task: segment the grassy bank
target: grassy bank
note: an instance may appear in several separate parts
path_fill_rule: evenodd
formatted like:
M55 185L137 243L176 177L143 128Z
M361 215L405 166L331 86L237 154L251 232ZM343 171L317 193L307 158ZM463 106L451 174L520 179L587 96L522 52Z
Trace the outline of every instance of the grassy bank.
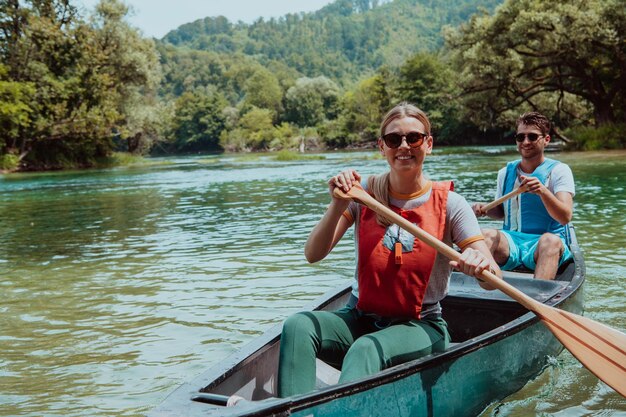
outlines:
M623 149L626 148L626 124L622 123L609 124L598 127L581 127L569 129L564 132L566 136L574 141L568 144L568 149L589 151L598 150Z

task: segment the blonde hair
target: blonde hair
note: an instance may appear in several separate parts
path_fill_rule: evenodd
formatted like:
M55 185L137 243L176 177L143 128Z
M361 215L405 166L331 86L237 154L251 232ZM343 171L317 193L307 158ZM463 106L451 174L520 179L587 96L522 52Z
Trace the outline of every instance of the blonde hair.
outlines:
M424 125L427 135L431 136L431 124L426 114L420 109L414 105L407 102L403 102L390 109L383 119L380 128L380 137L383 136L388 125L394 120L407 117L412 117L418 120Z
M424 125L427 135L431 136L431 124L426 114L420 109L414 105L407 102L402 102L389 110L383 119L380 128L380 137L382 138L388 125L394 120L407 117L412 117L418 120ZM390 171L377 176L372 176L368 178L367 188L373 195L376 200L388 207L390 206L389 195L389 183ZM382 216L378 214L376 216L378 224L384 227L388 226L392 223Z

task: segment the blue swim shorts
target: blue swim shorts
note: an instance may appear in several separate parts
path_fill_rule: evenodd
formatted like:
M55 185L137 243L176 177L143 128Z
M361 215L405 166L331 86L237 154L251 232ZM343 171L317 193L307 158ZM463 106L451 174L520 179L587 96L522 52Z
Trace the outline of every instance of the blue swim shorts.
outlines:
M500 230L507 239L509 246L509 258L505 264L500 268L504 270L512 270L522 265L531 270L535 270L536 266L534 256L541 235L523 233L514 231L504 230ZM572 254L564 238L560 237L564 247L564 250L559 262L559 266L568 260L572 258Z

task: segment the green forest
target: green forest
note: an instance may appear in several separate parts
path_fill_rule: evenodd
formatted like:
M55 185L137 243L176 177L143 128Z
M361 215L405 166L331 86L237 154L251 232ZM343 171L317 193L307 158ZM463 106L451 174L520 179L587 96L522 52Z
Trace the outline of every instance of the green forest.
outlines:
M181 26L160 39L147 38L127 21L129 7L120 0L101 0L93 12L82 11L71 0L0 0L0 168L2 172L97 167L124 153L130 155L291 150L310 151L344 148L365 148L374 146L380 119L391 106L404 100L414 103L429 113L436 145L509 144L514 121L523 111L538 110L553 120L557 134L567 138L572 149L606 149L626 147L626 3L622 0L337 0L315 12L291 14L275 19L259 19L251 24L232 22L221 16L207 17Z

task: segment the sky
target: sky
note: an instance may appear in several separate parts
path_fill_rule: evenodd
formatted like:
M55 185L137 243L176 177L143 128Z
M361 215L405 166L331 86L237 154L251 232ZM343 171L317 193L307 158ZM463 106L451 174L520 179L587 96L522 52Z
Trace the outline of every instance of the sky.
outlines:
M123 0L126 4L131 6L135 10L129 14L128 20L131 25L140 29L146 37L154 37L160 39L171 30L175 29L181 25L209 16L213 17L221 15L226 17L232 22L242 21L246 23L251 23L260 17L266 18L282 16L289 13L307 12L316 11L334 0ZM99 0L78 0L74 3L78 6L83 5L87 11L92 11Z

